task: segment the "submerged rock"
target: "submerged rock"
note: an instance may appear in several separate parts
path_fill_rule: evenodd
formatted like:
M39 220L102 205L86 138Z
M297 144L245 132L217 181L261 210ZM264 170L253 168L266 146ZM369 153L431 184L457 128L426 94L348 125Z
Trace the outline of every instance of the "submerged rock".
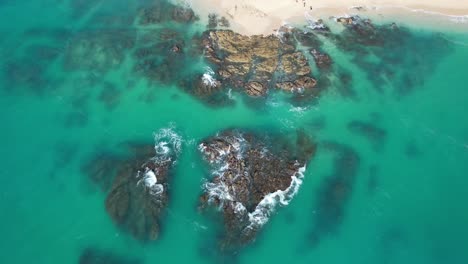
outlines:
M360 162L359 154L349 146L333 142L327 142L322 145L324 149L335 153L334 166L333 172L326 179L320 187L317 193L317 203L314 207L314 220L309 240L312 246L316 246L321 240L325 236L335 233L339 227L345 216L346 208L350 200L358 171Z
M106 72L119 66L125 58L125 52L131 49L135 44L136 32L132 30L98 30L98 31L78 33L75 38L71 39L65 51L64 62L64 68L68 70L88 70L101 73Z
M321 52L316 49L313 49L310 51L313 56L313 57L318 68L324 70L328 70L331 66L332 62L331 58L328 54L324 53Z
M156 145L136 144L125 144L131 155L123 157L118 157L105 155L98 158L88 166L88 172L91 173L90 177L98 182L102 182L101 186L106 190L110 182L112 182L105 202L106 210L116 224L136 238L142 241L154 240L158 238L160 231L160 224L169 200L169 183L171 175L171 171L181 147L181 138L171 129L161 129L155 136Z
M347 126L349 130L353 133L366 137L373 145L373 146L376 151L379 150L383 147L386 137L387 132L383 129L370 122L367 122L356 120L349 122Z
M166 1L154 1L152 5L147 7L143 8L140 13L139 24L144 25L154 24L167 22L172 21L180 23L190 23L198 20L198 17L196 16L191 8L175 5Z
M327 35L336 45L340 49L351 54L353 63L363 69L367 74L368 79L372 84L376 91L382 93L387 88L394 89L395 95L398 97L406 95L415 88L424 84L425 78L433 72L435 65L452 49L450 44L441 34L430 34L412 31L404 27L398 27L395 23L379 25L373 23L371 20L362 18L358 16L337 18L338 22L344 25L344 30L338 34L331 34Z
M108 250L99 249L99 248L91 247L84 249L80 256L78 264L139 264L144 263L139 259L120 255Z
M302 132L298 133L296 144L290 145L288 142L260 136L250 133L245 133L235 130L226 130L216 136L203 140L199 147L203 157L211 165L213 178L203 185L204 192L201 198L201 208L214 207L221 212L224 222L224 234L221 244L221 249L229 251L254 240L257 233L273 213L276 205L287 205L297 192L301 184L306 164L315 152L315 145L307 135Z

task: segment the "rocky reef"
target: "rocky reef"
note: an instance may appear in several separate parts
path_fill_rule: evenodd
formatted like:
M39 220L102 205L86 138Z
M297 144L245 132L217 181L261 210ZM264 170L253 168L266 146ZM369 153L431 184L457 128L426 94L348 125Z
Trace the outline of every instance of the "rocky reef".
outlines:
M334 142L323 142L320 148L335 154L333 162L334 167L332 172L318 189L317 194L317 202L314 208L312 231L309 236L308 240L312 246L316 246L324 237L336 233L346 214L347 206L351 197L358 172L360 164L360 158L357 152L349 146Z
M165 1L153 1L152 5L142 8L140 12L139 23L141 25L145 25L162 23L171 21L179 23L190 23L195 21L199 19L195 14L191 8L172 4L172 3Z
M254 240L257 233L268 220L278 205L287 205L297 192L301 184L306 165L315 152L315 143L302 131L298 131L296 144L291 144L288 140L235 130L226 130L213 137L203 140L199 146L200 152L211 168L212 178L203 185L203 193L200 199L200 209L216 208L221 215L224 223L223 239L219 242L222 251L229 252Z
M296 42L290 32L283 32L281 37L272 35L266 36L261 35L249 36L242 35L229 30L211 30L204 33L202 39L202 44L204 48L206 58L212 66L214 73L212 76L213 80L217 80L216 86L220 85L232 87L240 90L253 97L257 97L266 95L270 89L279 89L287 92L296 93L312 93L317 82L312 76L310 67L307 59L302 52L296 49ZM200 85L209 86L215 86L208 82L204 82Z
M352 62L365 71L369 80L377 91L382 93L387 89L392 89L392 92L398 97L406 95L419 86L423 85L426 77L430 75L434 70L435 65L447 54L451 51L451 47L446 38L440 34L415 33L406 28L393 23L379 25L375 24L369 19L362 18L358 16L353 16L349 17L340 17L335 19L344 26L344 30L338 34L328 34L327 37L331 39L339 49L351 54L352 56ZM406 71L400 71L397 69L411 69Z
M368 139L372 143L373 147L376 151L381 150L384 144L386 137L386 131L371 122L367 122L358 120L354 120L349 122L347 126L348 130L353 133L364 137Z
M135 44L136 32L133 30L98 30L96 31L88 31L80 32L70 40L66 48L64 56L64 68L67 70L85 70L92 71L96 73L104 73L119 66L125 58L125 52L132 48Z
M156 145L144 144L124 144L131 154L124 157L118 157L111 155L100 155L85 168L90 178L99 184L102 189L108 191L105 203L106 210L116 225L126 231L139 240L143 241L156 240L160 232L160 222L164 215L164 211L169 201L169 183L171 175L171 171L181 147L181 138L171 129L161 129L155 136Z
M144 262L137 258L129 257L120 255L108 250L106 250L94 247L88 247L83 250L80 256L78 263L81 264L140 264Z

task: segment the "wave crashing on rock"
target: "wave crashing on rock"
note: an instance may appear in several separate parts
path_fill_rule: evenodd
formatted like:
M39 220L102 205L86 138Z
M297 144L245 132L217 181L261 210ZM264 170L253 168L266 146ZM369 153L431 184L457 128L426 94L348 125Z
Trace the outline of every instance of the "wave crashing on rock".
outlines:
M306 167L306 163L315 152L315 145L304 133L298 133L302 137L307 137L307 139L298 139L297 146L276 144L277 140L267 137L263 137L250 133L246 133L235 130L227 130L214 137L206 139L198 146L203 157L210 165L213 178L203 184L203 193L201 199L201 208L214 207L221 211L224 219L225 236L222 242L222 248L236 247L253 241L257 232L266 224L278 205L283 206L288 205L300 188ZM275 146L270 145L275 141Z

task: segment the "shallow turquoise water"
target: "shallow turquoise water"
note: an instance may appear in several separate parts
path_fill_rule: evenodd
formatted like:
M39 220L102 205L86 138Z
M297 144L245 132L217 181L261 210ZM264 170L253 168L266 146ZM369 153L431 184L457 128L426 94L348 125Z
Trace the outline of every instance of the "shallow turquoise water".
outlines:
M369 80L371 68L358 67L350 54L338 50L331 42L324 45L335 60L335 65L351 72L354 97L345 97L334 85L326 90L317 101L302 108L292 106L281 94L272 95L260 110L247 106L241 95L233 93L235 105L218 108L209 107L175 87L147 83L143 77L132 72L133 62L130 50L119 65L104 74L91 70L63 70L63 55L70 42L83 31L101 29L134 30L137 26L118 21L100 25L94 18L120 18L138 7L137 1L80 1L36 0L23 3L0 1L0 18L2 74L0 104L1 137L0 201L1 221L0 259L5 263L77 263L83 249L89 247L103 248L119 254L139 258L146 263L213 263L221 260L210 257L215 250L209 242L215 238L214 224L198 214L196 209L202 181L207 175L196 148L199 141L221 130L234 127L278 131L287 135L302 127L319 142L318 154L308 165L302 189L288 207L280 208L265 227L254 244L248 246L238 256L238 263L345 263L468 263L468 213L466 201L468 161L468 119L464 116L467 100L468 33L446 31L441 35L411 27L412 39L395 52L414 57L417 63L403 64L373 59L401 74L424 80L407 93L398 93L406 84L398 79L387 81L377 90L376 83ZM153 132L172 124L185 140L172 185L171 203L159 242L142 244L114 226L104 209L105 195L79 169L96 153L102 150L118 151L117 143L129 140L151 141ZM313 244L310 237L316 223L323 188L335 170L334 154L319 144L331 141L347 145L360 156L349 200L345 204L343 214L329 231L322 231L318 243ZM356 120L370 123L386 131L383 140L374 141L349 129L349 123ZM106 84L112 86L112 93L121 95L109 106L98 99ZM17 70L17 78L9 78L8 62L31 67ZM51 55L43 50L35 48L40 45L52 48ZM193 25L189 32L201 30L203 25ZM444 48L437 46L442 37ZM151 101L141 100L149 94ZM138 28L137 35L146 30Z

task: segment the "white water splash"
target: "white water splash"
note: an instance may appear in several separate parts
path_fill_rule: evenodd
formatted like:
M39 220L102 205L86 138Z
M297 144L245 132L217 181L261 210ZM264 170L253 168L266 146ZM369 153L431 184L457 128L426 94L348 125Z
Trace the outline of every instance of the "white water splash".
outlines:
M306 167L299 168L295 175L291 176L291 183L289 187L284 191L280 190L266 195L256 207L254 211L248 214L250 225L246 228L258 228L268 222L269 218L274 211L277 205L285 206L289 204L292 199L297 193L302 183L302 181Z
M214 72L209 66L205 67L205 72L202 77L202 82L207 86L214 87L218 85L218 81L214 78L215 73Z
M181 136L175 132L175 127L172 123L168 128L164 128L160 129L157 133L152 133L155 141L155 151L157 155L152 159L155 161L164 162L172 159L171 155L177 155L181 152L182 144L183 140Z
M236 216L241 217L247 215L250 223L246 228L258 228L266 223L278 204L282 206L288 205L300 188L306 167L305 166L298 168L294 175L291 175L291 181L290 186L284 190L278 190L265 196L256 207L254 211L249 213L243 203L236 201L230 189L223 178L229 166L226 159L233 148L237 153L237 158L242 161L242 155L244 148L245 139L240 135L233 135L223 139L229 143L228 150L216 148L211 145L203 143L199 145L199 150L213 163L219 166L212 171L212 175L219 178L214 182L204 181L203 188L208 197L208 203L218 202L219 208L220 209L227 204L234 210ZM268 154L268 149L264 148L260 151L262 156ZM233 177L234 181L239 177L243 177L245 175L237 175Z

